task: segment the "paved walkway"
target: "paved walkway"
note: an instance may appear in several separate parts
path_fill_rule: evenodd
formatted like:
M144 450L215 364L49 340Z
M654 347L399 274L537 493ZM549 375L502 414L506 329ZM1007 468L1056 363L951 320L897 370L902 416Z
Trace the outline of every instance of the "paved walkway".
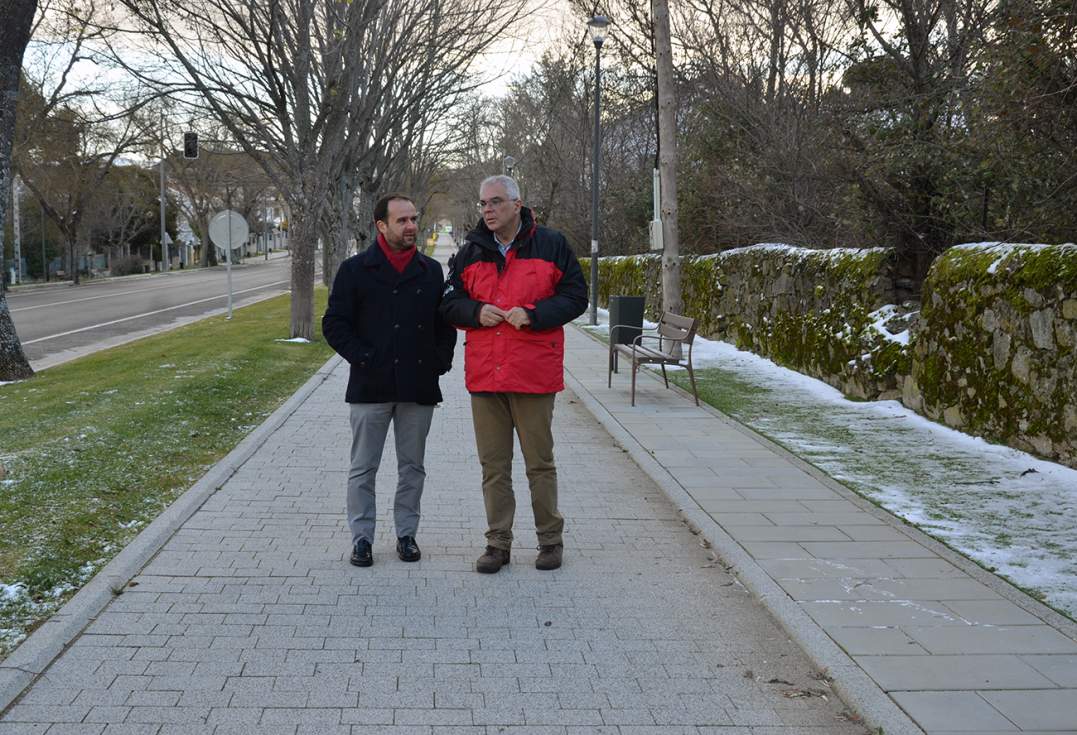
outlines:
M864 672L928 733L1077 732L1077 626L761 439L713 411L695 408L690 401L652 377L641 381L636 408L629 407L628 372L614 376L613 389L607 389L606 347L578 329L570 333L568 367L583 398L626 447L635 452L689 516L708 528L724 558L737 566L759 598L767 600L797 638L841 680L863 691Z
M534 570L534 533L526 500L520 501L514 563L495 576L477 575L472 566L483 547L482 499L461 361L445 381L446 403L435 414L421 532L424 561L405 565L393 554L389 491L395 480L391 442L383 466L375 567L359 570L347 564L349 538L342 516L348 434L344 390L346 368L339 362L219 489L165 541L157 554L0 719L0 734L407 733L470 735L770 735L863 733L833 692L838 690L887 733L1077 732L1077 647L1073 625L729 421L645 376L636 409L628 406L627 375L605 388L605 347L570 328L567 376L572 389L559 397L555 425L567 533L566 567L553 573Z
M429 474L419 538L425 559L408 565L394 557L389 503L395 475L391 441L383 464L374 567L362 570L348 565L349 536L342 518L348 442L344 364L339 366L196 513L0 720L0 733L183 734L408 733L458 735L855 735L866 731L843 716L844 707L799 649L752 596L732 578L679 517L674 506L569 391L558 399L555 422L563 510L567 518L566 565L555 573L534 570L535 538L527 501L520 503L513 564L496 575L478 575L472 567L483 546L483 511L468 403L459 367L445 380L446 402L436 413L428 454ZM518 467L517 488L527 482Z

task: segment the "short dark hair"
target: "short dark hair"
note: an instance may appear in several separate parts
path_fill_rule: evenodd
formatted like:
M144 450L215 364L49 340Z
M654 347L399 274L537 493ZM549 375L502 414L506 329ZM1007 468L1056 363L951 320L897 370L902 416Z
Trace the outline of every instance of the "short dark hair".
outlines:
M389 203L394 200L405 200L414 204L413 199L405 194L393 192L382 196L376 203L373 210L373 217L375 222L380 221L386 221Z

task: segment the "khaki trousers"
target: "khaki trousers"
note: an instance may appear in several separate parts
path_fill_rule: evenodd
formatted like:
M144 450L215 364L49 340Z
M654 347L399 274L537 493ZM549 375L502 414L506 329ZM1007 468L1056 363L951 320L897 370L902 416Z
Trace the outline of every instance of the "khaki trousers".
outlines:
M532 504L539 545L561 544L564 521L557 507L557 475L554 461L552 423L555 394L488 393L472 395L472 409L477 448L483 475L483 492L489 529L486 533L487 544L502 549L510 549L513 538L512 529L516 505L512 485L513 431L519 438L529 483Z

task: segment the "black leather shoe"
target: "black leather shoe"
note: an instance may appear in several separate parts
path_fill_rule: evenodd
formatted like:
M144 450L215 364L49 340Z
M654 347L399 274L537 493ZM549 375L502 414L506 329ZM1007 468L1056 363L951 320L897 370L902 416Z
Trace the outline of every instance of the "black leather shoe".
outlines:
M371 543L364 538L360 538L355 544L350 559L350 564L361 567L370 567L373 563Z
M400 559L406 562L415 562L421 560L421 552L413 536L398 537L397 552Z

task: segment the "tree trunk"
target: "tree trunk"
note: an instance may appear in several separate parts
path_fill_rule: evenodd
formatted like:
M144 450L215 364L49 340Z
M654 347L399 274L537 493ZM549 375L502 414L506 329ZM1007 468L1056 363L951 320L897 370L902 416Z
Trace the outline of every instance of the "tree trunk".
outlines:
M289 235L292 257L291 280L291 338L313 339L314 302L313 298L315 269L315 254L318 230L318 217L302 211L296 211L296 218L290 221Z
M11 155L15 124L15 116L23 53L29 40L31 24L36 11L37 0L0 0L0 18L5 19L0 25L0 247L2 242L11 182ZM24 354L11 317L2 283L0 283L0 382L31 378L33 372Z
M28 362L23 351L10 314L5 294L0 293L0 382L5 382L29 378L33 375L33 371Z
M200 263L202 267L216 266L218 263L216 249L209 237L208 231L209 223L209 219L208 215L205 216L199 215L197 224L198 232L196 233L202 244Z
M340 264L352 254L352 228L354 216L352 204L353 198L353 188L347 177L343 177L339 183L337 201L338 206L327 212L327 226L325 230L326 247L323 252L323 283L331 288Z
M662 263L663 310L683 314L677 216L677 108L668 5L667 0L652 0L652 11L657 61L657 79L659 106L659 128L660 154L659 158L660 196L664 251Z

